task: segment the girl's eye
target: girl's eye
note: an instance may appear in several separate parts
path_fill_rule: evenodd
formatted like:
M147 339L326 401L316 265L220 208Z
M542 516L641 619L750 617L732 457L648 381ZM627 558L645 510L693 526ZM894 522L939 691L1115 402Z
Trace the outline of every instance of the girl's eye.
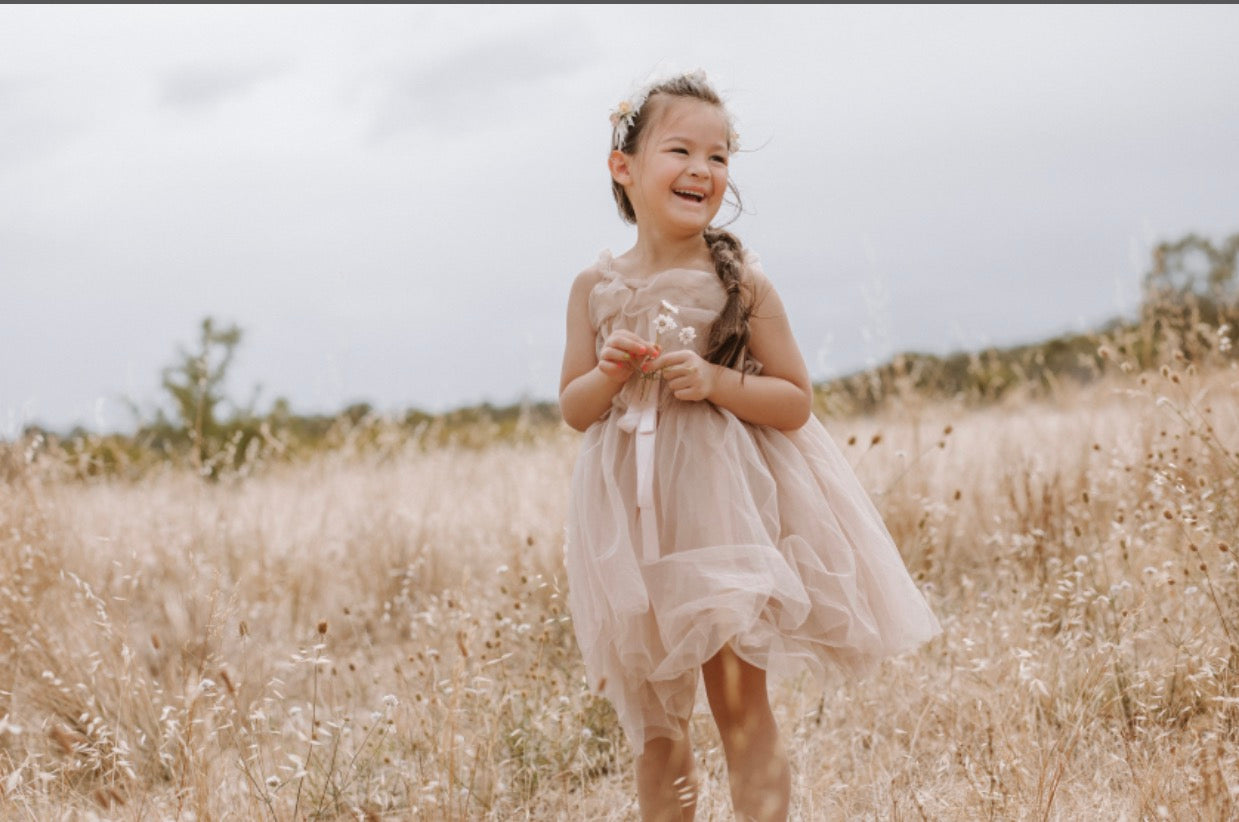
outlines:
M714 155L711 159L718 162L725 164L727 163L727 158L720 155Z
M681 147L670 149L676 153L681 153L687 155L688 153L687 149Z

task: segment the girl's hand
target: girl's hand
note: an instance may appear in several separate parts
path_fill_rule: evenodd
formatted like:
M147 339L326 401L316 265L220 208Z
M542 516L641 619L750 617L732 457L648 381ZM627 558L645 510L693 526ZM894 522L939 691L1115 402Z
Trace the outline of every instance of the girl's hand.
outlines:
M639 369L643 367L649 358L657 356L660 351L659 347L644 340L634 333L624 329L615 330L606 338L599 356L598 368L608 379L621 384L626 382Z
M700 401L708 398L713 391L718 372L718 366L707 361L691 349L682 349L662 355L650 363L650 371L662 369L662 378L677 399L688 401Z

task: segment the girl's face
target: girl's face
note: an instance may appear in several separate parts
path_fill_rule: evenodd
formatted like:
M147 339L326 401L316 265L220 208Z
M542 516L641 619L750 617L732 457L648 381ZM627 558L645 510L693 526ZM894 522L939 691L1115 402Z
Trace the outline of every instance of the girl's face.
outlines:
M641 139L636 155L630 157L619 152L612 154L612 174L625 189L633 206L639 226L653 228L662 233L689 235L704 231L720 209L727 188L730 126L723 111L717 106L694 98L661 96L655 98L658 108Z

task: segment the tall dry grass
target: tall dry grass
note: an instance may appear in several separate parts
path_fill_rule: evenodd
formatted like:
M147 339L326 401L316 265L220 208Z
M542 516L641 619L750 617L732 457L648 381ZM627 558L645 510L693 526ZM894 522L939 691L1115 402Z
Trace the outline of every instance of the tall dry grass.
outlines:
M299 465L272 465L218 484L169 468L137 480L79 480L28 442L10 446L0 463L0 812L4 819L246 819L636 819L631 754L607 704L588 691L566 611L561 555L564 508L578 434L559 428L521 442L445 447L394 435L383 447L339 448ZM1224 356L1208 367L1169 359L1160 371L1140 372L1110 349L1107 375L1088 387L1061 386L1048 400L1017 397L980 410L909 396L873 417L825 420L873 497L946 628L940 638L862 681L837 681L824 692L803 679L777 682L771 696L792 759L794 819L1070 820L1232 819L1239 801L1239 567L1233 559L1239 500L1239 371ZM714 726L704 712L693 721L703 785L698 819L730 819L725 768Z

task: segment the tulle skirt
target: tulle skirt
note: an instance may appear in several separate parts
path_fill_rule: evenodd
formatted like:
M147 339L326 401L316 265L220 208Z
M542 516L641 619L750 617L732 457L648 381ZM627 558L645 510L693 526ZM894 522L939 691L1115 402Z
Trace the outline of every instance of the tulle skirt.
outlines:
M638 432L626 430L618 407L584 433L571 485L565 547L569 608L591 688L600 688L613 705L627 737L638 752L651 737L680 735L679 725L693 710L700 666L728 644L741 658L778 676L810 671L824 685L831 673L863 676L886 657L912 649L940 633L939 623L910 575L880 515L836 444L816 416L792 433L749 424L711 403L670 400L657 412L656 445L646 460L645 478L639 477ZM641 479L652 484L652 506L640 507L636 490Z

